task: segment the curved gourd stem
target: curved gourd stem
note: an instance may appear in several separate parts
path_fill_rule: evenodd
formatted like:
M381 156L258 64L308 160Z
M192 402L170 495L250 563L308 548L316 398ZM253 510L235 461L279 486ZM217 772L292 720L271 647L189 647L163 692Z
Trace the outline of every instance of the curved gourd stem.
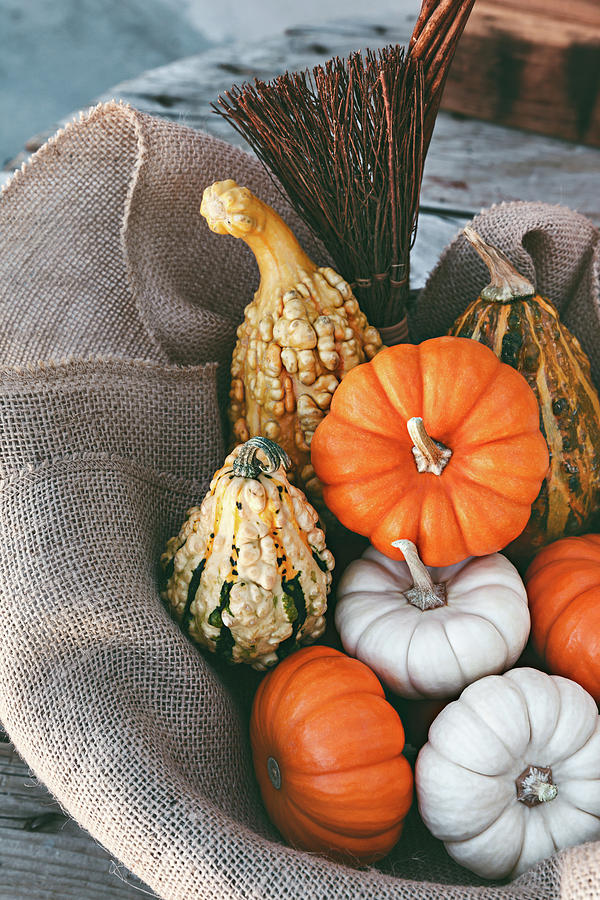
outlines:
M453 452L448 447L432 439L427 432L421 417L413 417L407 421L407 429L414 445L412 449L418 471L441 475Z
M445 583L435 584L427 568L420 559L416 546L413 542L407 539L401 539L392 542L392 546L400 549L403 554L413 581L413 587L403 594L411 604L423 611L441 607L446 605L447 590Z
M232 466L234 474L242 477L256 479L262 474L270 474L278 470L283 465L286 469L292 464L287 454L276 442L261 436L255 436L241 446ZM267 464L263 463L257 456L259 449L266 456Z
M485 263L490 273L491 281L481 292L480 296L485 300L500 302L507 302L535 295L536 291L534 286L515 269L504 253L494 246L487 244L475 230L466 225L464 233L468 240Z

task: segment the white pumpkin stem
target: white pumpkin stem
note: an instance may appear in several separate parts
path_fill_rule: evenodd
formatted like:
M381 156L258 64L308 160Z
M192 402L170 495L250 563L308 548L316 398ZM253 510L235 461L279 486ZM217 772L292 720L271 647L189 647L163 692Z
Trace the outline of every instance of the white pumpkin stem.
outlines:
M407 421L407 428L414 445L412 449L418 471L441 475L452 454L452 450L441 443L431 438L427 432L421 417L413 417Z
M413 580L413 587L403 594L411 604L423 611L440 607L446 605L447 590L445 583L435 584L428 570L421 560L416 546L411 540L402 539L392 542L392 546L399 548L403 554Z
M491 277L491 282L482 289L480 296L485 300L501 302L509 302L513 300L536 295L536 291L533 285L516 270L504 253L497 248L486 243L476 231L467 225L464 229L464 234L487 266Z
M518 800L529 806L536 806L554 799L557 795L558 791L557 787L552 780L552 772L550 767L539 767L530 765L516 778L517 798Z

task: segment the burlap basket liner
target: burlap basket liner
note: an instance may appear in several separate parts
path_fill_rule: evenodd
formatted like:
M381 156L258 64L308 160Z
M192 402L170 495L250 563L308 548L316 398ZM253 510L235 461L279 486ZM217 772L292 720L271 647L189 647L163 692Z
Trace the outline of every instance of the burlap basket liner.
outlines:
M3 438L0 456L0 717L21 755L72 816L162 898L432 898L577 898L600 896L600 844L574 848L543 862L511 884L487 885L454 864L413 814L397 847L382 864L358 871L285 846L264 815L252 774L247 735L248 704L258 676L248 670L219 668L192 647L159 603L156 562L167 538L177 530L188 507L200 501L224 453L220 420L235 329L258 281L254 262L241 243L212 235L198 214L202 188L218 178L235 177L283 213L310 254L327 259L253 158L209 137L112 103L96 109L48 143L8 187L0 204L0 411ZM582 229L577 286L592 282L597 232ZM582 298L588 345L598 346L597 292ZM420 305L410 327L425 333L428 315ZM445 330L445 297L432 330ZM513 244L519 244L519 218L513 211Z

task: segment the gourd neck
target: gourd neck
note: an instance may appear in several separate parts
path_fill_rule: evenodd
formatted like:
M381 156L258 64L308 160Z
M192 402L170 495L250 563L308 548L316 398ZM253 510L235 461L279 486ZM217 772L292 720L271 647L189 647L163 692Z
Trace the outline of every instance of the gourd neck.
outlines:
M550 767L539 767L530 765L516 778L517 799L526 805L532 807L549 802L557 796L559 790L552 780L552 772Z
M441 443L431 438L427 432L421 417L413 417L407 421L407 429L413 442L413 453L418 472L425 472L440 476L452 456L452 450Z
M257 297L265 295L270 298L284 286L292 287L299 282L307 275L312 275L317 267L303 251L292 231L274 211L257 199L256 203L263 207L264 213L259 219L256 227L241 237L252 251L256 259L260 275L260 282Z
M535 296L536 291L534 286L516 270L504 253L494 246L487 244L475 230L466 225L464 233L468 240L485 263L489 271L491 279L490 283L482 289L480 296L483 300L504 303Z
M259 199L247 188L241 187L232 179L214 183L205 189L200 210L212 231L242 239L250 248L256 257L262 281L256 296L267 295L271 302L284 285L293 286L315 272L317 267L303 251L293 233L277 213Z
M411 604L422 611L438 608L447 605L447 589L445 583L435 584L428 570L421 560L415 544L406 538L392 542L392 546L400 549L403 554L413 581L413 587L403 593Z

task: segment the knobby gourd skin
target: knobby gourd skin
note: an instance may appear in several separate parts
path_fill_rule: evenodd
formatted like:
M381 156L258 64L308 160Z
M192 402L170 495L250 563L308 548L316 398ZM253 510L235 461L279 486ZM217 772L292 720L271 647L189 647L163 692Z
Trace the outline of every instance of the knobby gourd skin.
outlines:
M450 567L427 570L419 560L414 543L397 541L407 562L392 560L371 547L345 570L337 590L335 622L345 650L371 667L386 686L399 696L412 699L456 697L465 686L483 676L502 672L514 664L525 647L531 627L525 587L515 567L502 554L467 559Z
M373 360L351 370L335 392L329 414L318 427L311 445L313 465L322 483L325 503L347 528L367 537L382 554L401 560L402 552L391 545L399 536L414 541L426 566L449 566L471 556L484 556L502 549L524 529L548 467L548 450L539 426L539 407L533 392L519 372L499 360L491 350L478 342L457 337L440 337L415 345L404 344L383 349Z
M428 743L422 748L416 761L415 778L420 814L433 835L443 841L449 854L460 864L487 878L515 878L527 869L561 849L600 838L600 719L594 699L574 681L528 668L518 668L501 675L486 676L465 689L459 699L448 704L430 726Z
M550 451L550 469L539 494L533 505L530 519L524 531L506 552L520 565L525 566L536 551L549 542L588 530L600 504L600 399L591 379L590 362L575 336L561 323L558 313L550 301L536 293L534 286L521 276L499 250L487 244L471 228L465 228L466 235L488 266L493 281L455 322L449 333L456 336L469 337L490 347L503 362L512 366L522 373L535 393L540 406L540 423Z
M533 645L551 672L573 679L580 684L600 703L600 534L590 534L582 536L563 538L542 549L536 556L526 572L526 580L531 612Z
M178 535L170 539L161 559L166 585L162 595L187 634L197 643L233 663L245 662L258 669L266 669L299 645L320 637L325 629L326 598L330 589L334 559L325 545L324 533L318 525L318 515L301 491L288 482L282 465L249 477L234 473L234 464L251 442L235 449L214 476L208 493L200 506L189 509L187 519Z
M255 771L268 815L290 845L352 864L370 864L388 853L400 837L404 819L412 802L413 780L410 764L402 754L405 734L399 716L385 698L380 682L367 666L328 646L305 648L288 657L261 681L253 704L250 733Z
M244 322L239 326L232 362L229 412L234 442L243 442L253 435L263 435L278 442L293 461L290 478L314 494L320 492L310 460L310 445L315 428L328 412L332 396L340 381L351 368L375 355L383 344L376 328L369 325L348 283L332 269L317 267L303 251L290 229L272 209L234 181L225 180L205 189L201 209L212 231L243 239L255 254L260 274L260 286L245 310Z

